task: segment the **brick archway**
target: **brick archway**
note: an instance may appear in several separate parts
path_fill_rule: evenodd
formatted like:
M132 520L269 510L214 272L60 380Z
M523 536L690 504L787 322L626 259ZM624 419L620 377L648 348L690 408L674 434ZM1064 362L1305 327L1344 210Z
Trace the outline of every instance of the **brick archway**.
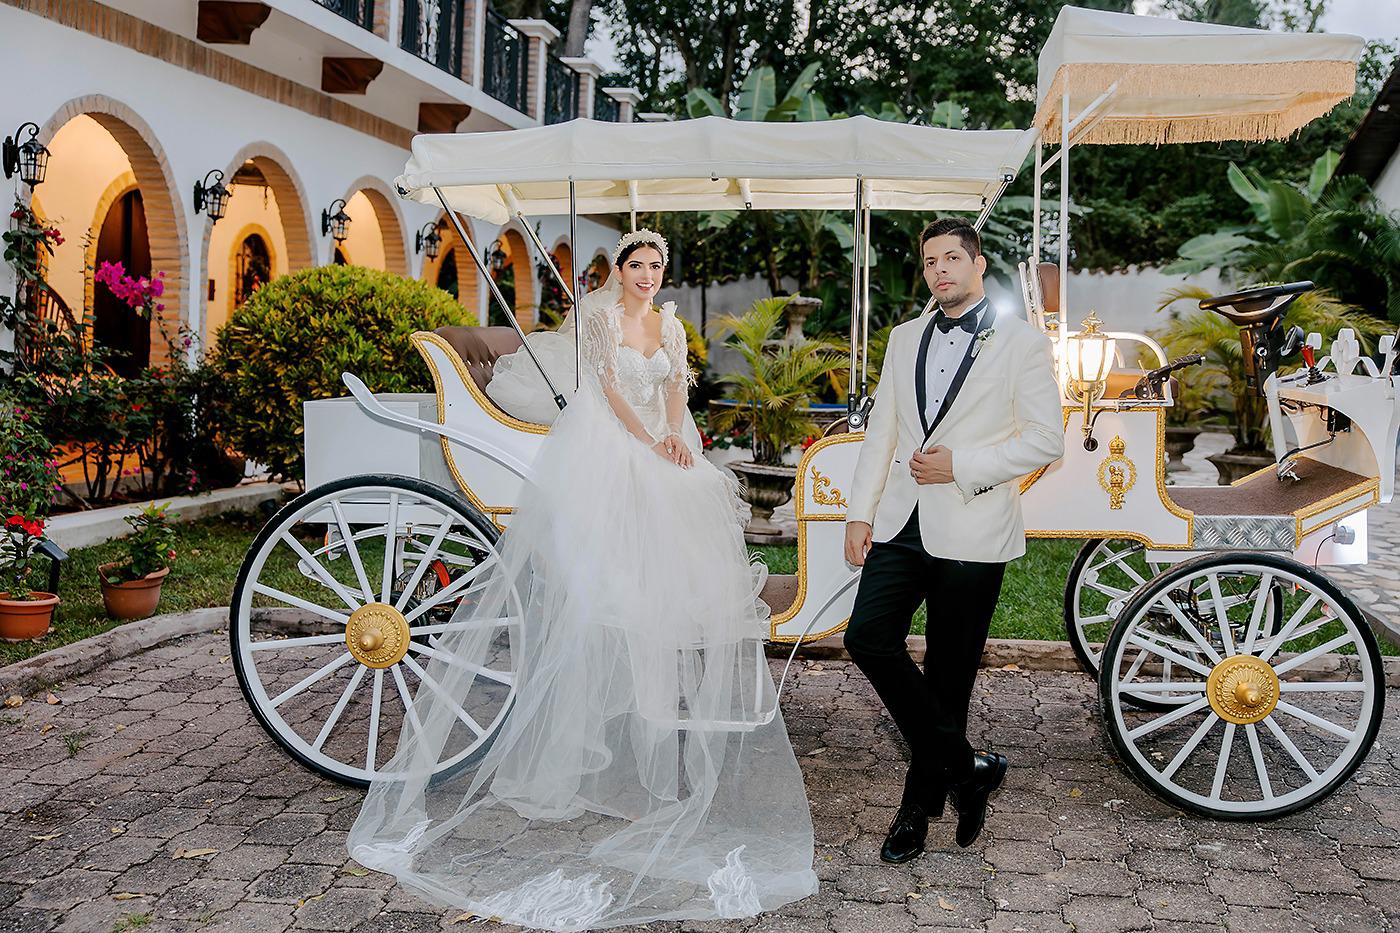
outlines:
M514 273L515 304L514 311L517 320L523 330L530 331L538 320L538 289L535 281L534 258L525 236L513 221L500 231L499 238L505 245Z
M363 193L373 208L383 244L386 271L409 278L408 244L404 234L404 225L392 192L382 181L371 176L365 176L353 183L343 197L348 201L357 193Z
M63 105L42 125L38 141L48 144L63 126L76 117L87 115L111 135L126 155L143 200L153 270L164 270L166 290L162 299L165 309L151 327L151 365L160 365L169 361L168 350L161 338L161 323L170 334L178 333L181 324L189 320L190 301L188 274L189 245L184 212L171 166L151 127L128 105L103 95L95 94L74 98Z

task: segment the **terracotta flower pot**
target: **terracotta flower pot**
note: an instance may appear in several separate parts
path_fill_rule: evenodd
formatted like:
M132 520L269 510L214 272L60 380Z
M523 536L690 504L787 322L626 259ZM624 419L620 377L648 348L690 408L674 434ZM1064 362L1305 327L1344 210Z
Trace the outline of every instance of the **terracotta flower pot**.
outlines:
M58 596L51 593L34 591L30 600L10 600L7 593L0 593L0 639L7 641L20 641L38 639L49 632L54 611L60 601Z
M154 612L159 602L163 581L170 571L169 566L137 580L120 583L108 582L107 572L116 566L116 562L100 565L99 572L103 601L107 615L115 619L128 620L148 617Z

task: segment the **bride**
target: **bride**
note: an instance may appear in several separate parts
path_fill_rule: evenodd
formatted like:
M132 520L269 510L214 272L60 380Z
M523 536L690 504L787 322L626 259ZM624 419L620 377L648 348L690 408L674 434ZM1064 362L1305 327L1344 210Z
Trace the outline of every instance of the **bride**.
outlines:
M672 304L651 305L667 260L667 243L656 233L641 229L620 239L607 285L581 299L575 313L583 363L579 387L543 442L531 480L500 542L499 561L468 590L452 620L473 622L445 632L427 673L443 690L419 690L386 779L373 782L347 840L350 855L438 904L532 928L581 930L658 921L749 917L814 893L813 834L803 780L787 735L763 649L768 612L756 598L765 574L745 558L734 480L699 455L698 434L688 412L685 336ZM486 754L459 771L433 775L464 728L481 728L455 699L500 686L482 677L508 650L516 672L515 698ZM574 386L572 325L540 356L559 390ZM519 376L529 361L522 349L513 365L516 402L536 390L552 405L545 383Z

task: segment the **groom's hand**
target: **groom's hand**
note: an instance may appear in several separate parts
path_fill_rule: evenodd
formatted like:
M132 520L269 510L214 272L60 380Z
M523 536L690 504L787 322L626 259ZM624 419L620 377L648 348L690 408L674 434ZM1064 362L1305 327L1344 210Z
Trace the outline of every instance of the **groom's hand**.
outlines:
M925 451L921 451L912 457L910 463L911 474L919 485L953 483L952 453L949 449L937 445Z
M863 566L866 554L871 546L872 538L872 527L870 523L859 521L851 521L846 524L845 547L845 557L847 562L855 567Z

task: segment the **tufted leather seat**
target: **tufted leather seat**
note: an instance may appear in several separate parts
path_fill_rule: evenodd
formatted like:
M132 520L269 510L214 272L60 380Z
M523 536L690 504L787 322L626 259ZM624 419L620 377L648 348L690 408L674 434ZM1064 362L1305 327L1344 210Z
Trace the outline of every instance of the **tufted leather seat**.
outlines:
M521 340L514 328L507 326L453 326L439 327L434 333L443 338L463 361L477 386L484 391L492 376L496 360L518 349L521 345Z

